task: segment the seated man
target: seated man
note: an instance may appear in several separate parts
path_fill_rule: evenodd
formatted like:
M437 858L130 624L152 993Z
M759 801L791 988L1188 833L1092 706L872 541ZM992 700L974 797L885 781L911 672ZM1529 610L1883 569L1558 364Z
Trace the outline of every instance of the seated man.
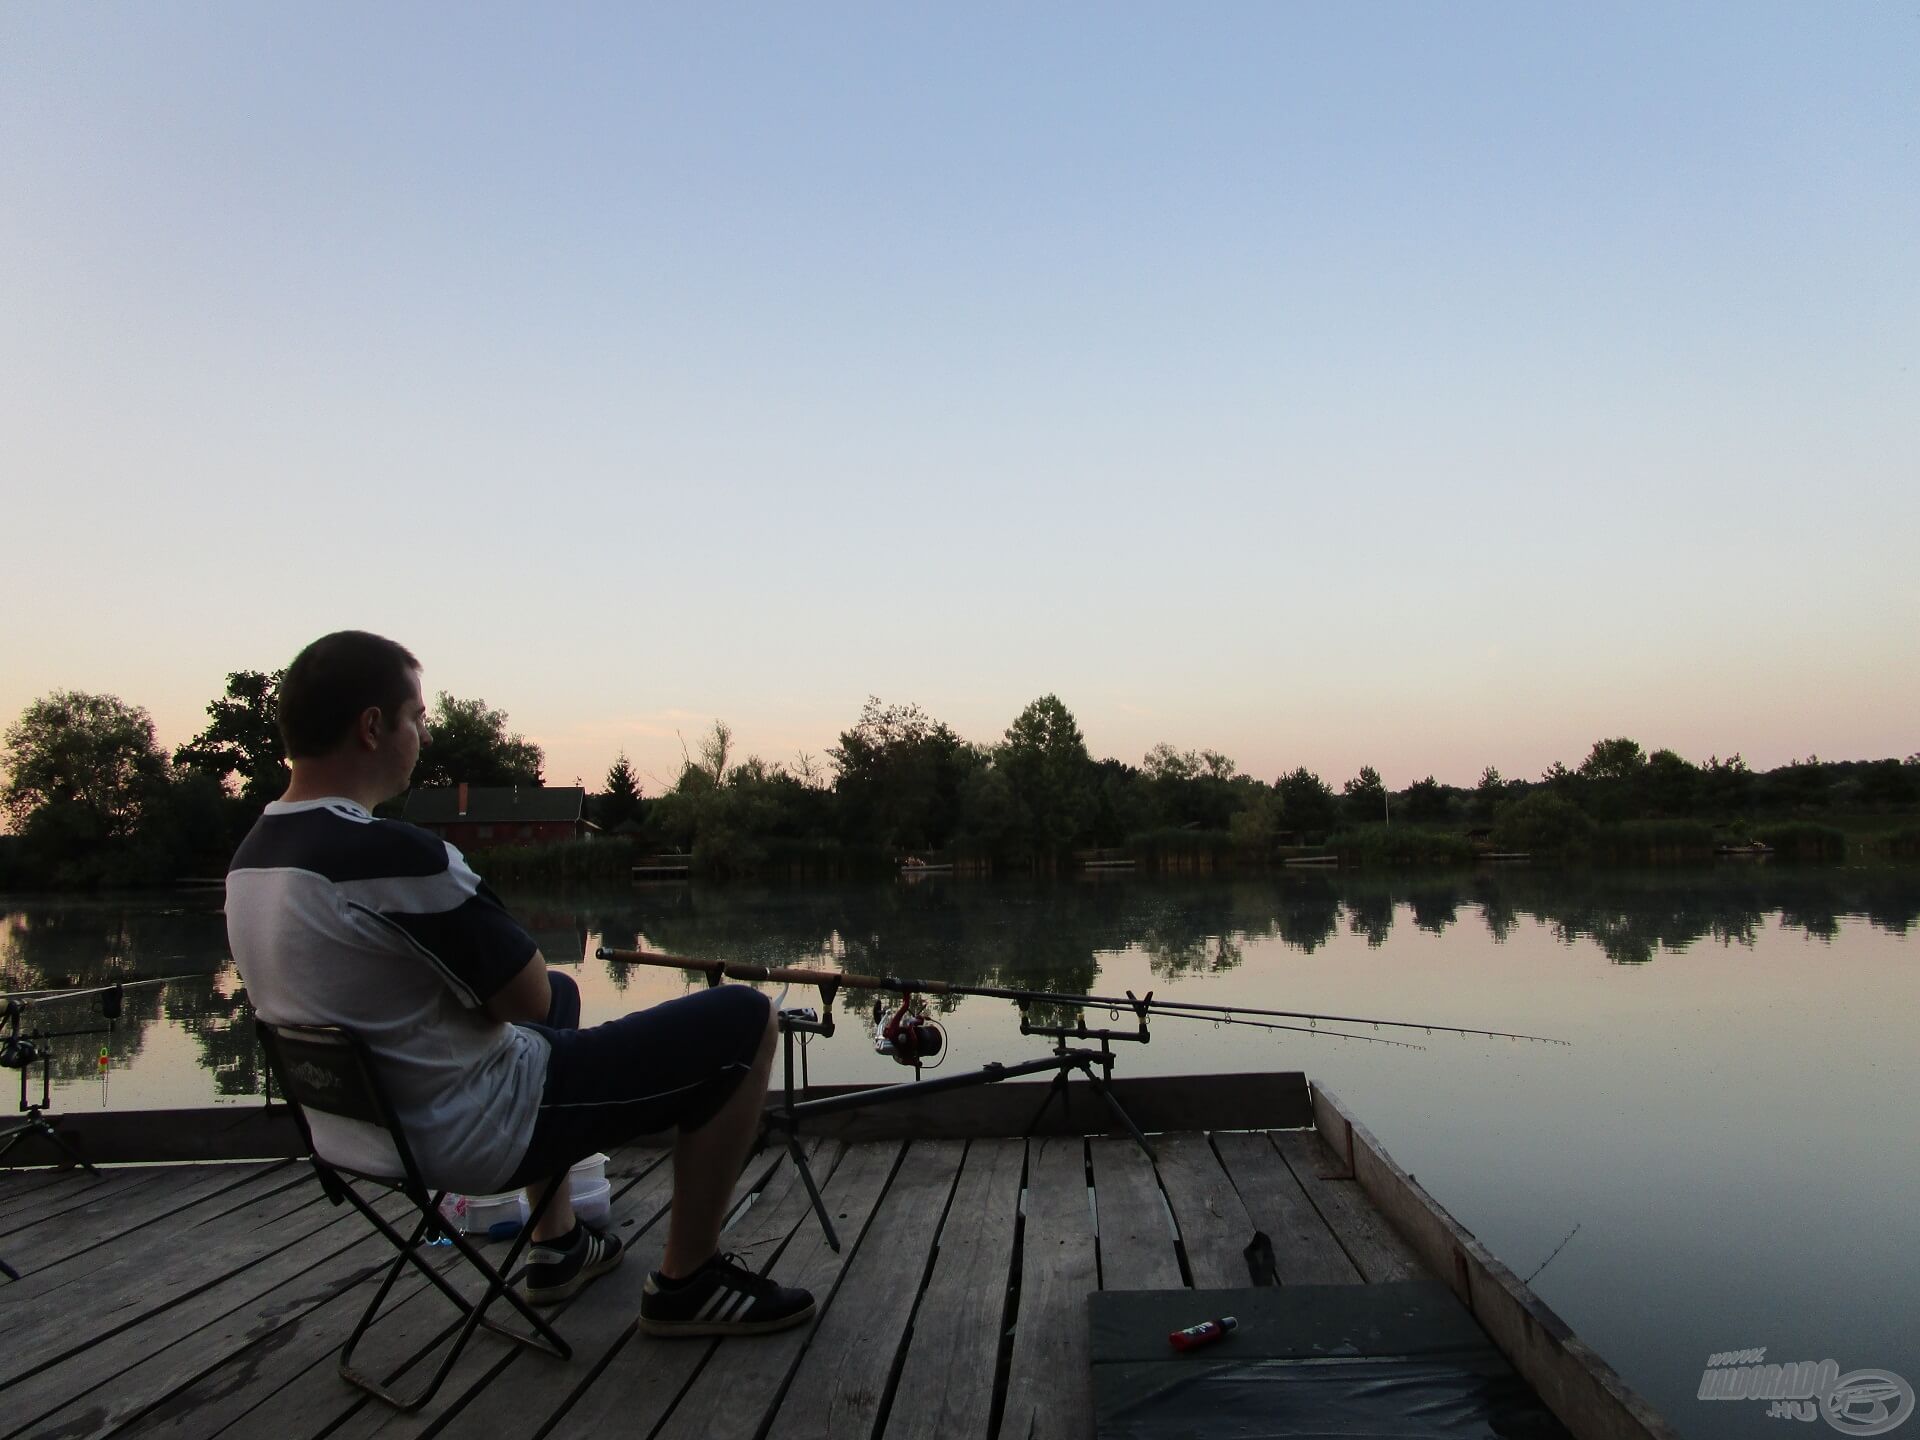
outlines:
M715 1253L725 1204L757 1133L778 1029L768 997L744 986L722 986L582 1031L575 983L548 970L536 946L452 847L418 827L372 817L372 807L405 790L428 730L417 660L400 644L352 630L316 640L291 663L280 688L280 720L293 779L239 847L227 876L227 918L231 950L257 1013L270 1023L344 1026L366 1042L429 1184L477 1193L540 1186L585 1155L646 1133L676 1128L672 1209L662 1267L643 1286L639 1326L654 1335L757 1333L803 1323L814 1311L809 1293L779 1286ZM536 1227L525 1283L530 1300L555 1303L621 1261L620 1241L576 1224L563 1183ZM382 1129L315 1113L314 1143L331 1162L374 1173L398 1173L398 1160Z

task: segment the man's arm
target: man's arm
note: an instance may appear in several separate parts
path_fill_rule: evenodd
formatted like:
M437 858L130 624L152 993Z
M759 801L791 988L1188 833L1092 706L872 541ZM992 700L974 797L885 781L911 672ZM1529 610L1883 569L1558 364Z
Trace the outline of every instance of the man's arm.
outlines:
M546 1020L551 1008L551 990L543 955L537 948L522 969L485 1002L485 1010L495 1021L540 1023Z

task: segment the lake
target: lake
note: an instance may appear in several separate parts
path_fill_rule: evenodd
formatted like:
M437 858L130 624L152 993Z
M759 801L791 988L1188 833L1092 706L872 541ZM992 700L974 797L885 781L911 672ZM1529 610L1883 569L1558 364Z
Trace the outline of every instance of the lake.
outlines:
M1164 1018L1146 1046L1122 1046L1116 1075L1300 1070L1337 1093L1423 1184L1689 1436L1730 1437L1764 1431L1765 1403L1695 1398L1709 1353L1765 1346L1770 1362L1835 1359L1841 1371L1879 1367L1920 1383L1920 1074L1913 1035L1920 1012L1920 875L1908 870L1733 865L1647 873L1518 869L1439 876L1302 873L1182 880L1124 876L1042 883L921 880L881 886L789 888L667 886L582 895L524 894L507 897L550 959L578 976L589 1023L687 990L679 973L598 962L594 947L645 945L693 955L1056 990L1155 991L1166 997L1526 1032L1570 1041L1563 1045L1379 1029L1420 1049ZM218 891L133 897L1 900L0 975L10 990L167 975L191 977L130 990L114 1033L59 1040L55 1109L258 1103L260 1072L238 983L227 960ZM966 998L944 1015L952 1067L1040 1055L1008 1002ZM815 1081L898 1080L910 1074L872 1051L861 995L847 993L842 1031L808 1048ZM85 1001L38 1007L49 1029L99 1024Z

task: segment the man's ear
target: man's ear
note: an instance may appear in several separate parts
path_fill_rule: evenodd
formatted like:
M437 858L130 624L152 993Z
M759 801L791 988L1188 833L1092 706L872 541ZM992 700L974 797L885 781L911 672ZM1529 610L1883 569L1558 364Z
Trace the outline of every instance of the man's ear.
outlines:
M384 716L380 707L374 706L362 711L357 720L354 733L356 740L364 750L376 750L383 739L385 729Z

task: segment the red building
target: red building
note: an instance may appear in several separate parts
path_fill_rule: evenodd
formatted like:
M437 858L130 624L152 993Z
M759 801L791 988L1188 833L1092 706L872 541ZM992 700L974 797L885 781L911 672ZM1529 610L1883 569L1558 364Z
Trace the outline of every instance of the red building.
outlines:
M463 783L454 787L414 788L407 796L402 818L432 832L464 851L496 845L526 845L590 838L598 831L585 817L586 792L582 787L472 786Z

